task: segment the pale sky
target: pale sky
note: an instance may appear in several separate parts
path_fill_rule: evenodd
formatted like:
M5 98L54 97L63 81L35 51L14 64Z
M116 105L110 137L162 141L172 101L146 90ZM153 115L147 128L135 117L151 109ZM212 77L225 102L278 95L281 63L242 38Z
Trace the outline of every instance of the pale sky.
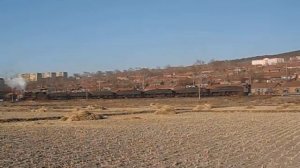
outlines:
M300 0L294 0L201 0L66 0L0 0L0 55L1 61L0 74L27 72L62 71L75 72L123 69L139 67L153 67L170 65L174 66L183 65L191 65L198 59L208 61L212 59L231 59L266 54L272 54L296 50L300 49Z

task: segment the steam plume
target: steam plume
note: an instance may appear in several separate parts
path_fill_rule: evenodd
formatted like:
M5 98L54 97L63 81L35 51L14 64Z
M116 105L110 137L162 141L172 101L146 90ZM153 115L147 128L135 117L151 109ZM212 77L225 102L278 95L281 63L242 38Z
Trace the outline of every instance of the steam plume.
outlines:
M26 82L23 78L19 77L15 78L13 78L7 79L5 80L6 86L7 84L10 88L20 90L25 90L26 86Z

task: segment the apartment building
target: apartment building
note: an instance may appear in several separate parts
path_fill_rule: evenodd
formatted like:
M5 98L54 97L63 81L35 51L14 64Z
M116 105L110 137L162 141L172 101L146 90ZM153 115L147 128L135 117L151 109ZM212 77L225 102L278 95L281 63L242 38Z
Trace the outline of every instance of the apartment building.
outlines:
M67 78L68 77L68 73L66 72L56 72L56 77L58 77Z
M55 78L56 77L56 73L54 72L44 72L46 73L42 73L42 78Z
M21 77L27 81L40 81L38 80L42 79L42 73L23 73L25 74L20 74L19 77Z
M252 65L260 65L264 66L269 65L275 65L279 63L284 63L284 58L263 58L265 59L257 60L252 60Z

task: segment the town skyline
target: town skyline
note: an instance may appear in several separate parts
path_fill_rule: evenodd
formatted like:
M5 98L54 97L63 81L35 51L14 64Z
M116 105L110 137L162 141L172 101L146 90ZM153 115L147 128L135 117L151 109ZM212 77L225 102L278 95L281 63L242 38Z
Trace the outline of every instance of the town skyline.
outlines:
M174 66L169 64L165 66L161 67L158 66L154 67L131 67L127 69L118 69L106 70L100 71L102 70L92 71L86 71L76 72L60 71L56 70L50 71L26 71L20 72L4 73L0 73L0 76L3 77L7 78L14 77L18 77L23 74L27 74L27 76L31 74L34 74L34 76L37 76L40 72L41 78L49 78L47 77L42 77L42 75L44 75L48 73L64 73L68 74L65 76L72 76L77 74L92 73L90 74L101 72L110 72L121 71L121 72L138 70L145 69L166 69L169 67L185 67L202 64L209 64L215 61L240 61L244 61L249 60L247 61L250 65L251 62L259 61L259 62L265 59L275 58L279 58L283 61L280 62L284 62L284 59L288 60L292 57L298 57L300 54L300 50L296 50L298 51L283 52L285 53L268 54L256 56L246 57L229 60L215 60L213 59L208 62L207 62L203 60L197 60L192 64L186 65ZM263 61L266 62L266 61L267 60Z

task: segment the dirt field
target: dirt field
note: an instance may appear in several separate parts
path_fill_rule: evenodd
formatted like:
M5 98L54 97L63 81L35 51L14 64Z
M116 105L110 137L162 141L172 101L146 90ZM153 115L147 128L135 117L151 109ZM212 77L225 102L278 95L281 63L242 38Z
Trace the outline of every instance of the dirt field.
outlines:
M278 100L271 98L264 100L265 104L249 101L230 99L213 99L198 101L194 99L157 99L133 100L114 100L91 102L85 101L75 102L28 102L16 104L2 104L0 111L0 119L4 122L0 123L0 166L5 167L240 167L288 167L295 168L300 167L300 116L297 99L290 99L286 98ZM62 116L71 111L76 107L86 108L87 104L93 104L92 112L107 115L106 119L100 120L67 122L59 120L15 121L7 120L13 118L25 119ZM171 104L178 114L162 115L155 115L153 107L148 106L152 103ZM213 109L193 111L194 106L212 101ZM258 106L250 107L251 102ZM42 106L47 110L39 111ZM98 108L102 106L108 107L104 109ZM280 102L286 106L277 104Z

